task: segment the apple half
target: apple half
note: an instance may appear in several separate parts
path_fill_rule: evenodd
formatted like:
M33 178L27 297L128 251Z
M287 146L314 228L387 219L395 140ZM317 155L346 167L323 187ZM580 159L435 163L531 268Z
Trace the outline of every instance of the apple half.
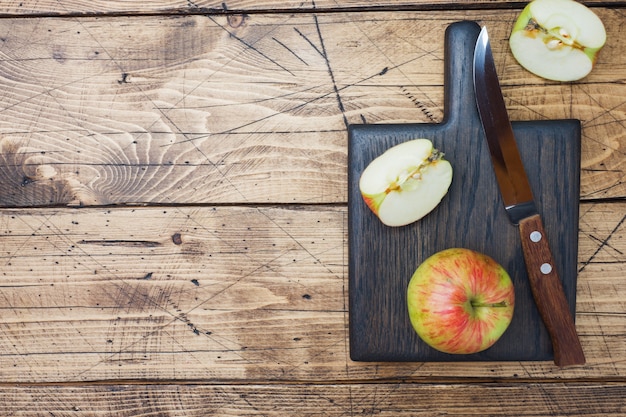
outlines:
M596 62L598 54L606 42L606 33L604 25L598 16L584 5L573 0L534 0L525 7L514 25L509 41L511 52L520 65L529 71L543 78L558 81L573 81L581 79L588 75Z
M372 212L377 215L381 222L388 226L403 226L417 221L433 210L441 201L446 194L452 181L452 168L449 162L443 158L444 154L435 148L429 139L414 139L399 144L388 149L369 164L361 175L359 183L360 191L365 202Z
M509 326L513 318L515 300L514 287L509 275L501 265L487 255L464 248L451 248L433 254L418 266L408 285L407 294L408 313L412 326L422 340L435 349L450 354L473 354L487 349L497 342Z

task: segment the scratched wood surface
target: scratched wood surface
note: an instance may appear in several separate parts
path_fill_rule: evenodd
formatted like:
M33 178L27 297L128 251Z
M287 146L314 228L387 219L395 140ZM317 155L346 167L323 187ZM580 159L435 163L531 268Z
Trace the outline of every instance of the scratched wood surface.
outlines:
M488 9L488 2L466 2L484 10L355 12L365 2L229 2L227 9L245 8L250 14L179 15L178 9L224 7L217 2L23 2L0 4L0 157L0 415L160 415L482 415L617 416L626 414L626 279L626 188L624 181L626 47L618 40L626 19L622 8L596 8L608 28L609 42L591 77L574 84L548 83L520 69L507 49L506 38L519 9ZM443 115L443 32L450 22L469 18L489 25L507 104L514 120L579 118L583 125L577 325L588 361L585 366L562 370L547 362L467 363L352 363L348 356L346 130L348 123L438 122ZM312 14L305 9L354 6L354 12ZM251 13L278 7L303 8L303 13ZM405 2L375 2L393 8ZM70 14L64 18L31 15Z
M442 120L443 34L446 26L457 19L479 19L493 28L494 49L512 119L517 120L577 118L583 120L583 149L581 195L585 198L612 198L626 195L622 154L625 86L623 81L626 46L617 38L624 19L618 10L600 10L609 28L610 41L598 67L585 81L575 84L546 84L519 67L509 53L506 38L518 11L450 12L433 19L431 13L389 13L268 15L52 19L1 19L0 88L2 92L0 138L3 162L0 167L0 206L90 205L138 203L340 203L346 201L346 123L435 122Z
M100 13L104 14L117 13L143 14L162 13L212 13L235 12L300 11L313 10L317 11L374 10L397 9L406 10L430 10L480 8L508 8L521 2L513 0L461 0L457 1L443 0L314 0L307 1L295 0L232 0L228 1L210 0L152 0L148 2L142 2L130 0L65 0L61 2L57 0L8 0L0 4L0 15L67 15ZM600 4L614 3L616 7L624 6L624 1L586 0L581 3L592 6Z
M275 207L177 207L155 208L14 209L3 211L3 242L14 242L2 248L3 337L0 341L0 380L7 382L38 382L143 379L239 380L348 381L352 379L489 377L524 378L622 378L625 373L624 295L623 263L626 203L584 203L581 215L577 324L589 363L584 367L557 371L551 362L470 364L422 364L386 365L349 362L347 358L347 294L346 211L345 207L305 206Z
M390 384L324 385L310 385L284 386L252 384L248 386L150 385L106 385L83 388L57 387L29 387L22 390L7 388L8 394L16 397L15 401L5 404L12 416L33 416L24 412L35 402L50 402L49 415L88 416L257 416L282 417L286 415L343 417L353 416L411 417L424 415L429 417L542 416L603 416L616 417L624 415L624 407L613 400L624 393L618 385L576 384L566 386L562 384L484 384L408 385L394 383Z

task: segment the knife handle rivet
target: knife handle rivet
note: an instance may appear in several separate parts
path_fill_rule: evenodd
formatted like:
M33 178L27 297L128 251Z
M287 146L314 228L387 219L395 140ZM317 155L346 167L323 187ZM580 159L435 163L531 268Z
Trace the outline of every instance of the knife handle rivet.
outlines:
M552 267L549 263L545 263L541 265L540 270L545 276L551 272L552 272Z
M535 243L539 242L542 238L542 234L538 231L533 231L530 235L530 237L531 241Z

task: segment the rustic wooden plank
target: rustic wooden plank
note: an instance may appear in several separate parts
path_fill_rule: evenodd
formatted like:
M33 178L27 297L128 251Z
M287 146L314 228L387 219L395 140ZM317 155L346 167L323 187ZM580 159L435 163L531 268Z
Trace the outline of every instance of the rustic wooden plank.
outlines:
M259 207L206 207L51 209L5 209L0 212L0 255L2 282L0 289L0 380L6 383L122 380L301 381L305 382L398 379L415 381L464 377L549 379L594 378L624 378L626 374L626 337L624 322L626 315L624 268L626 247L626 203L594 204L586 203L581 206L577 325L588 361L586 366L560 370L550 362L452 363L354 363L348 359L347 260L346 208L329 206Z
M459 1L441 0L378 0L374 1L360 0L320 0L303 2L298 0L233 0L225 2L213 0L196 0L192 2L184 0L153 0L149 2L132 2L121 0L66 0L61 3L53 0L47 0L37 1L33 0L21 1L14 0L5 2L0 5L0 15L16 16L49 14L56 15L117 13L132 14L165 13L214 13L225 12L294 11L363 10L382 9L386 8L395 9L422 10L459 9L464 8L519 7L519 1L509 0L463 0ZM587 0L581 2L590 6L597 4L606 4L601 0Z
M598 9L609 30L609 43L592 75L578 84L546 83L520 68L509 53L506 39L517 12L504 10L437 12L294 14L251 14L240 19L217 15L173 17L158 16L54 19L0 19L0 89L2 93L0 127L0 204L5 207L51 205L96 205L146 203L184 204L251 203L345 203L347 123L440 122L443 116L443 33L450 22L468 18L489 25L505 95L513 120L577 118L583 121L582 197L586 199L626 197L622 156L626 86L620 82L626 69L626 47L618 38L625 17L618 10Z
M519 416L579 416L592 417L623 416L626 411L624 400L626 389L625 384L518 384L514 385L494 384L452 384L448 385L426 384L376 384L325 385L207 385L104 385L73 387L66 386L20 387L0 387L0 408L5 415L30 417L58 415L119 417L128 416L205 416L209 415L230 416L263 416L308 415L341 416L370 415L399 417L438 416L476 417L512 415Z

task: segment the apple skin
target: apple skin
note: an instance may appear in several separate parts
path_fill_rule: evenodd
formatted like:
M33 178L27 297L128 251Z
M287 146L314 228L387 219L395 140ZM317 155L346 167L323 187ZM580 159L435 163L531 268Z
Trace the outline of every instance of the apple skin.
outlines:
M443 158L444 154L435 148L429 139L414 139L399 144L388 149L369 164L361 175L359 183L360 191L364 201L371 210L385 225L394 227L407 225L420 219L433 210L447 193L452 181L452 168L449 162Z
M531 72L545 79L566 82L582 79L590 73L595 64L599 53L606 41L606 33L603 23L597 15L584 5L573 0L533 0L524 9L513 27L509 41L510 49L518 63Z
M464 248L451 248L433 254L419 265L409 283L407 291L408 314L413 328L424 342L435 349L449 354L470 354L479 352L489 348L504 334L513 317L515 300L514 287L509 275L503 267L487 255Z

